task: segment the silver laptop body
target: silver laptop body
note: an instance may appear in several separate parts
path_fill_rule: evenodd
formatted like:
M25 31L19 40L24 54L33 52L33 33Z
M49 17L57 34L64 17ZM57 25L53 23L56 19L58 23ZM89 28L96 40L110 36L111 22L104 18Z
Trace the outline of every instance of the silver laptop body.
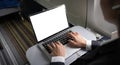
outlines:
M44 54L49 58L47 59L51 59L51 55L45 47L44 44L47 43L52 43L48 41L51 41L53 39L61 37L61 36L65 37L67 37L61 34L65 34L70 31L77 32L79 33L79 28L81 27L77 26L70 27L67 20L66 16L65 5L62 5L54 9L50 10L49 11L38 14L31 16L30 17L30 18L35 34L38 41L38 49L39 47L41 51L42 50ZM69 58L71 55L80 50L80 48L71 48L67 46L67 43L65 44L64 45L66 49L66 54L65 59Z

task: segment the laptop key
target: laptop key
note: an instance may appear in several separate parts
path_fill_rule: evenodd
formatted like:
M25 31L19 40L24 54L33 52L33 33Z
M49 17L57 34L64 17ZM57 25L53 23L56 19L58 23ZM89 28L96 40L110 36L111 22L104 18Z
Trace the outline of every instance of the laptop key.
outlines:
M48 52L49 53L51 53L52 52L48 46L47 44L43 44L43 45Z

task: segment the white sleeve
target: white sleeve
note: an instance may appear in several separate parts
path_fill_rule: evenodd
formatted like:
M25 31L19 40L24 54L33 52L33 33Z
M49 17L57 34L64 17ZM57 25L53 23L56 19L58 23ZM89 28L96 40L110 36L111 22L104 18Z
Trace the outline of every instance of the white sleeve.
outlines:
M64 63L65 62L65 58L62 56L53 56L51 60L51 62L63 62Z
M91 50L91 48L92 40L87 40L86 46L86 50Z

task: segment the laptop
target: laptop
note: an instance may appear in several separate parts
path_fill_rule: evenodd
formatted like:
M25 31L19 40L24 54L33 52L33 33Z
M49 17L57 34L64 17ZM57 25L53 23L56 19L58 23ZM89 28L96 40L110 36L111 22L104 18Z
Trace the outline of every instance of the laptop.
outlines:
M35 33L38 43L38 49L39 47L41 51L42 50L44 54L49 58L47 59L51 59L51 55L50 52L51 52L47 46L46 44L56 41L58 41L58 40L63 43L64 43L63 45L65 46L66 50L66 52L65 59L69 58L71 55L80 50L80 48L72 48L67 45L67 41L68 39L66 35L67 33L72 31L77 32L79 28L79 26L74 26L70 27L68 22L67 19L66 14L65 5L60 5L62 6L59 6L53 9L46 11L42 13L40 13L30 16L30 20L32 24L33 29Z

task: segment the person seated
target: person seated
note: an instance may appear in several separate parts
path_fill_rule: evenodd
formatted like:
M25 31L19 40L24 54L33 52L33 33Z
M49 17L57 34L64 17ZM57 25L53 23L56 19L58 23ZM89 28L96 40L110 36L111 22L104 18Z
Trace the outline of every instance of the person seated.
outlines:
M112 9L113 6L116 5L120 4L120 0L100 0L101 6L104 16L104 17L107 21L116 25L117 26L119 38L116 39L111 41L112 42L109 42L105 44L101 45L96 41L92 41L90 45L81 35L80 35L76 32L72 32L68 33L68 35L70 38L70 40L68 40L69 44L67 44L71 47L80 48L89 48L90 51L89 51L85 54L72 63L70 64L73 65L120 65L120 61L119 63L120 59L120 10L116 9ZM57 41L58 42L54 42L49 45L48 45L52 52L51 55L54 57L52 57L50 65L65 65L65 57L64 59L66 50L65 48L62 44L61 42Z

